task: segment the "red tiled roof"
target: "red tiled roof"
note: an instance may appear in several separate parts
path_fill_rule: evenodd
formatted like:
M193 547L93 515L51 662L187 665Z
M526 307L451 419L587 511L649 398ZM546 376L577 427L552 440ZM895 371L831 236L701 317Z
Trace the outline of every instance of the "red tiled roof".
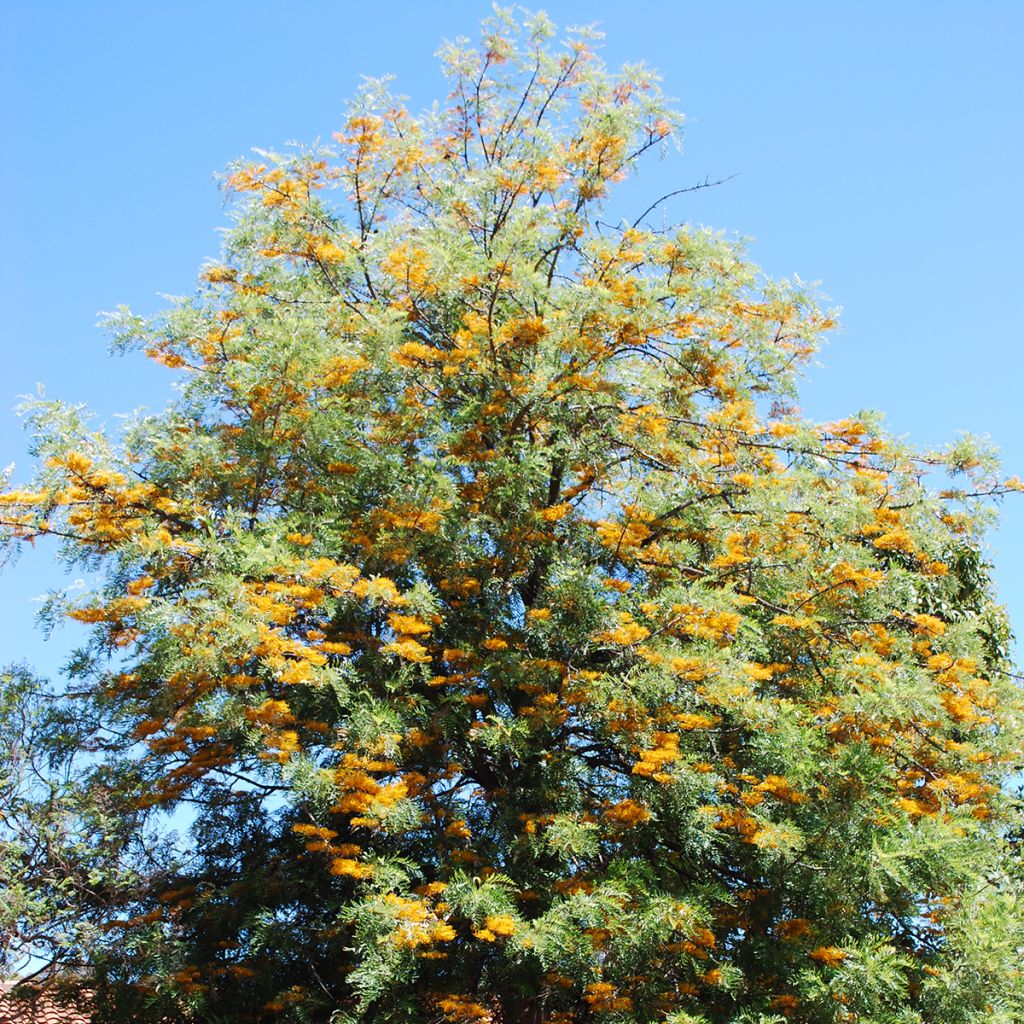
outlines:
M16 998L9 994L14 986L14 982L2 982L0 986L0 1024L89 1024L90 1018L81 1009L58 1002L44 992L39 993L31 999Z

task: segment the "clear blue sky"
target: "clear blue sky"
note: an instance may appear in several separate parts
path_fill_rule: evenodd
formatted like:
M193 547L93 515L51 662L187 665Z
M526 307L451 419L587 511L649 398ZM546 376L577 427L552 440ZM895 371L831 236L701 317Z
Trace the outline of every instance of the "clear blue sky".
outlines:
M1021 346L1024 204L1021 196L1024 5L1020 0L825 2L630 2L552 0L543 6L560 25L601 22L608 63L643 60L662 71L665 89L688 116L684 152L645 169L639 185L649 197L704 179L739 175L726 185L675 201L673 216L753 238L752 255L770 274L814 280L843 312L844 329L824 352L804 391L804 412L823 420L869 408L885 410L891 429L926 447L951 439L961 430L989 434L1002 448L1008 470L1024 475L1024 351ZM5 111L0 168L2 204L0 462L29 467L13 405L42 381L51 396L87 402L107 421L142 404L157 409L167 400L170 375L139 357L110 359L95 313L125 302L143 314L162 308L160 293L188 293L202 260L218 254L218 227L226 223L212 175L251 149L330 137L362 75L393 74L415 110L445 95L434 52L443 38L474 33L487 3L340 0L123 2L102 0L0 0L0 79ZM65 577L48 567L48 552L37 549L0 577L0 663L23 658L51 670L76 634L70 627L47 644L31 634L32 597ZM991 539L1001 593L1024 634L1024 498L1006 507L1003 529Z

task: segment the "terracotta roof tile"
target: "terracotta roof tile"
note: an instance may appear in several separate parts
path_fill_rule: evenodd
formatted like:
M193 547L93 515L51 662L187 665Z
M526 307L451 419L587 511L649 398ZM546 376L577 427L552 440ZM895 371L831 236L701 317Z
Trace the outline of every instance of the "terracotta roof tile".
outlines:
M60 1004L44 993L40 993L37 997L29 1000L17 999L10 995L10 991L13 986L13 982L2 982L0 986L0 1024L89 1024L89 1016L77 1008Z

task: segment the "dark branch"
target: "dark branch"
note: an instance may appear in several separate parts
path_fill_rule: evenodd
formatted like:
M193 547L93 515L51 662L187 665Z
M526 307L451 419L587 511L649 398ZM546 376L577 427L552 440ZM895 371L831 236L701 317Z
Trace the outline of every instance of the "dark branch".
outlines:
M704 181L695 185L679 189L666 194L653 203L632 223L632 227L636 228L643 219L662 203L676 196L718 186L735 178L739 174L733 174L711 183L706 176Z

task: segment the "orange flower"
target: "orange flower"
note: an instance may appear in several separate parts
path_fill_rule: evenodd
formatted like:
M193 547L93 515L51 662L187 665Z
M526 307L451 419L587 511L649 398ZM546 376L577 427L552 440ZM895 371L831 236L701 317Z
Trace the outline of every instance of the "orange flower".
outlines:
M835 967L842 963L849 955L847 951L839 947L833 946L822 946L811 951L807 954L813 960L830 967Z
M605 809L604 815L607 819L625 827L633 827L651 819L650 813L644 805L631 799L625 799Z

